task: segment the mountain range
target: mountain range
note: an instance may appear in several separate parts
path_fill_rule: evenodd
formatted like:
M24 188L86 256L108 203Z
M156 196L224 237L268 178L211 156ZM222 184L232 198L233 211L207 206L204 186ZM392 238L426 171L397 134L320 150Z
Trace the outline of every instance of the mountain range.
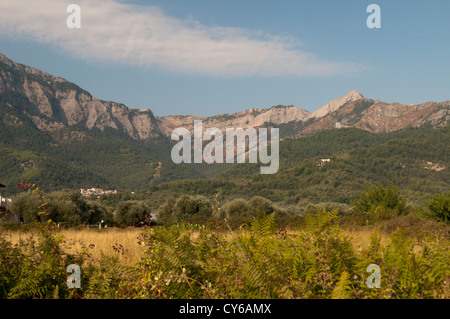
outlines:
M297 107L280 105L265 109L250 108L242 112L205 117L186 115L155 117L152 111L147 109L131 109L120 103L99 100L73 83L28 66L17 63L0 54L0 95L5 96L14 96L20 100L20 104L13 105L7 102L8 106L15 109L20 108L38 130L49 133L56 143L86 138L85 133L73 130L68 134L60 134L68 127L83 127L89 129L97 128L103 131L107 128L119 130L138 140L150 139L164 136L168 137L175 128L180 127L193 128L193 120L202 119L204 128L215 127L222 129L229 127L237 128L260 127L292 123L295 130L295 135L302 135L328 128L355 127L374 132L386 132L408 127L418 127L428 124L435 126L446 125L450 117L450 101L440 102L431 102L415 105L406 105L398 103L387 103L366 98L360 93L354 90L343 96L327 103L312 113ZM19 125L23 122L12 113L2 114L2 122L8 125Z
M171 132L178 127L185 127L192 131L194 119L203 120L203 128L214 127L223 130L228 127L241 128L279 127L282 139L299 139L325 130L353 128L373 133L393 132L401 129L427 127L446 127L450 117L450 101L425 103L414 105L384 102L367 98L354 90L341 97L327 103L312 113L291 105L279 105L264 109L251 108L237 113L206 117L187 115L155 116L150 109L130 109L124 104L97 99L87 91L64 79L16 62L0 53L0 157L0 181L12 184L20 180L27 179L43 184L50 189L96 186L124 188L144 187L157 183L178 179L214 176L230 166L176 165L170 162Z

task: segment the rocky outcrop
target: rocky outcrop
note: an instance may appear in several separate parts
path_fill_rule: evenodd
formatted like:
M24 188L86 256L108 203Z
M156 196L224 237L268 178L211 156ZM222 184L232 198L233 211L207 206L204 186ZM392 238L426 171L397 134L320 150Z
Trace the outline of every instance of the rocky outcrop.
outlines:
M327 103L314 112L313 112L311 117L318 118L320 118L329 114L337 110L341 107L348 102L354 101L357 100L365 98L362 94L354 90L352 90L344 96L333 100Z
M366 130L375 133L393 131L410 127L418 127L428 125L435 127L446 125L450 119L450 101L442 102L431 102L415 105L408 105L397 103L386 103L379 100L374 101L366 98L361 98L346 103L334 111L329 113L314 121L309 125L301 130L296 136L304 136L322 130L332 128L354 127Z
M269 109L262 109L252 108L241 112L230 114L222 114L211 117L177 116L157 117L160 128L163 133L169 136L173 130L178 127L185 127L193 133L193 120L202 120L203 129L215 127L223 131L227 128L241 128L246 129L252 127L256 128L264 126L268 124L276 125L293 121L304 121L308 119L311 113L293 106L276 106Z
M106 127L121 130L135 139L145 139L162 136L153 113L149 110L131 110L122 104L111 102L102 101L94 97L74 84L63 79L51 75L33 68L16 63L0 54L0 94L6 92L22 98L14 102L13 108L21 108L29 117L39 130L43 131L54 132L69 126L81 125L88 129L98 128L103 131Z
M436 126L446 125L450 118L450 101L439 103L431 102L415 105L408 105L397 103L388 104L377 100L365 113L355 125L355 127L361 127L359 128L369 127L371 132L385 132L394 131L402 128L411 127L419 127L428 124Z
M374 132L383 132L425 125L441 126L447 124L450 117L449 101L440 103L430 102L417 105L408 105L371 100L354 90L343 96L327 103L312 113L294 106L277 106L267 109L250 108L242 112L205 117L186 115L155 117L149 109L133 110L120 103L101 101L76 85L63 79L25 65L19 64L0 54L0 95L4 94L5 98L2 101L5 111L1 114L0 123L10 126L21 126L24 122L23 113L27 116L38 130L49 133L57 144L86 138L86 130L98 129L103 131L107 128L118 130L137 140L145 140L162 137L170 137L172 131L178 127L184 127L193 132L194 120L203 120L203 129L214 127L225 131L226 128L256 128L270 125L293 124L294 137L307 135L320 130L332 128L355 127ZM67 130L75 125L77 129Z

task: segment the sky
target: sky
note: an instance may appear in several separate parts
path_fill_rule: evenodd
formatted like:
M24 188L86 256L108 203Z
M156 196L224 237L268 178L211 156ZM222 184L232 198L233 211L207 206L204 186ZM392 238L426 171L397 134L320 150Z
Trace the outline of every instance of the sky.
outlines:
M0 52L15 61L37 68L75 83L99 99L123 103L133 109L150 108L156 116L179 115L209 116L242 111L249 108L268 108L275 105L292 105L312 112L331 100L356 90L368 98L408 104L450 100L450 1L384 0L318 0L314 1L288 0L166 0L162 1L112 0L1 0L0 5ZM81 10L81 28L69 29L66 22L72 12L66 12L67 6L73 3L78 4ZM371 3L380 7L381 28L369 28L366 21L372 13L366 10Z

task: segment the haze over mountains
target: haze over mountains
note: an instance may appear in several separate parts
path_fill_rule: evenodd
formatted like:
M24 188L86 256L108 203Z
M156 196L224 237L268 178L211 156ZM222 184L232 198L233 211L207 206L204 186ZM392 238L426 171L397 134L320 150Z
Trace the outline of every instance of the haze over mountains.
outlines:
M222 178L228 182L238 178L243 179L235 184L249 183L253 169L243 164L216 164L174 164L169 155L174 142L170 140L171 131L178 127L185 127L192 130L194 119L203 119L203 130L209 127L224 128L278 127L282 138L287 140L280 144L280 171L269 179L285 176L276 183L280 185L296 178L289 174L309 165L301 161L333 156L337 152L361 147L370 155L370 147L381 147L384 158L390 156L391 166L403 168L401 182L413 178L416 185L424 185L422 179L427 178L427 182L436 185L428 189L445 189L449 184L445 181L448 174L448 136L446 132L450 115L450 101L408 105L384 102L367 98L356 90L327 103L312 113L294 106L279 105L264 109L251 108L237 113L203 117L186 115L156 116L148 109L131 109L120 103L99 100L75 84L37 69L17 63L0 54L0 182L9 185L16 185L21 181L29 181L49 190L99 187L115 189L143 189L166 182L185 179ZM378 164L368 163L354 172L356 158L362 151L355 151L352 159L347 160L348 155L341 155L339 170L346 169L352 177L359 172L371 172L378 170L379 174L365 177L361 183L370 183L387 177ZM424 127L424 131L377 137L370 133L392 132L410 127ZM422 170L428 160L445 168L439 172ZM387 145L377 145L393 138L400 145L394 149ZM435 151L427 141L440 139L442 147ZM411 159L409 147L422 152L413 156L415 162L408 164ZM361 187L350 184L352 190L342 195L346 198ZM429 131L429 127L445 127L435 132ZM286 184L284 192L293 192L292 187ZM332 185L340 185L349 181L337 180ZM338 171L335 178L342 179L345 175ZM328 186L330 177L323 176ZM18 191L11 187L7 190L13 193ZM400 149L402 154L393 154Z

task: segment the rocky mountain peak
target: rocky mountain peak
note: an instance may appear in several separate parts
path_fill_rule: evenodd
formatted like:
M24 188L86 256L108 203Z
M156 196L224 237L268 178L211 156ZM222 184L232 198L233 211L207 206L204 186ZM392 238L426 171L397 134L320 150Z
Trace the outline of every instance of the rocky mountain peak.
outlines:
M319 118L323 117L324 116L337 110L346 103L352 101L353 101L364 98L364 96L360 93L355 90L353 90L341 97L333 100L327 103L323 106L314 112L313 111L312 117Z
M32 120L32 126L42 132L48 132L56 142L61 134L70 134L74 136L63 137L65 141L82 138L91 129L105 130L111 128L124 133L137 140L145 140L164 136L169 137L176 127L185 127L192 131L194 120L203 120L203 129L215 127L223 131L227 128L256 128L271 125L285 125L285 131L289 131L292 136L304 136L317 131L331 128L356 127L373 132L391 131L411 126L415 127L430 124L434 126L446 125L450 117L450 102L429 102L418 105L405 105L397 103L385 103L379 100L368 99L354 89L345 95L327 103L312 113L291 105L277 105L266 109L250 108L240 112L206 117L187 115L183 116L179 115L155 117L151 110L145 109L138 110L129 108L123 104L99 100L75 84L37 69L13 61L0 53L0 107L3 112L0 117L0 129L3 122L6 128ZM67 130L68 126L74 129Z
M6 91L22 99L9 103L15 108L21 111L30 118L39 130L52 132L57 135L58 131L67 126L83 125L88 130L97 128L103 131L106 127L121 130L134 139L147 139L153 137L157 137L161 135L152 112L148 109L138 110L132 110L122 104L111 102L103 101L91 96L89 92L62 78L54 76L34 68L14 62L0 53L0 94Z

